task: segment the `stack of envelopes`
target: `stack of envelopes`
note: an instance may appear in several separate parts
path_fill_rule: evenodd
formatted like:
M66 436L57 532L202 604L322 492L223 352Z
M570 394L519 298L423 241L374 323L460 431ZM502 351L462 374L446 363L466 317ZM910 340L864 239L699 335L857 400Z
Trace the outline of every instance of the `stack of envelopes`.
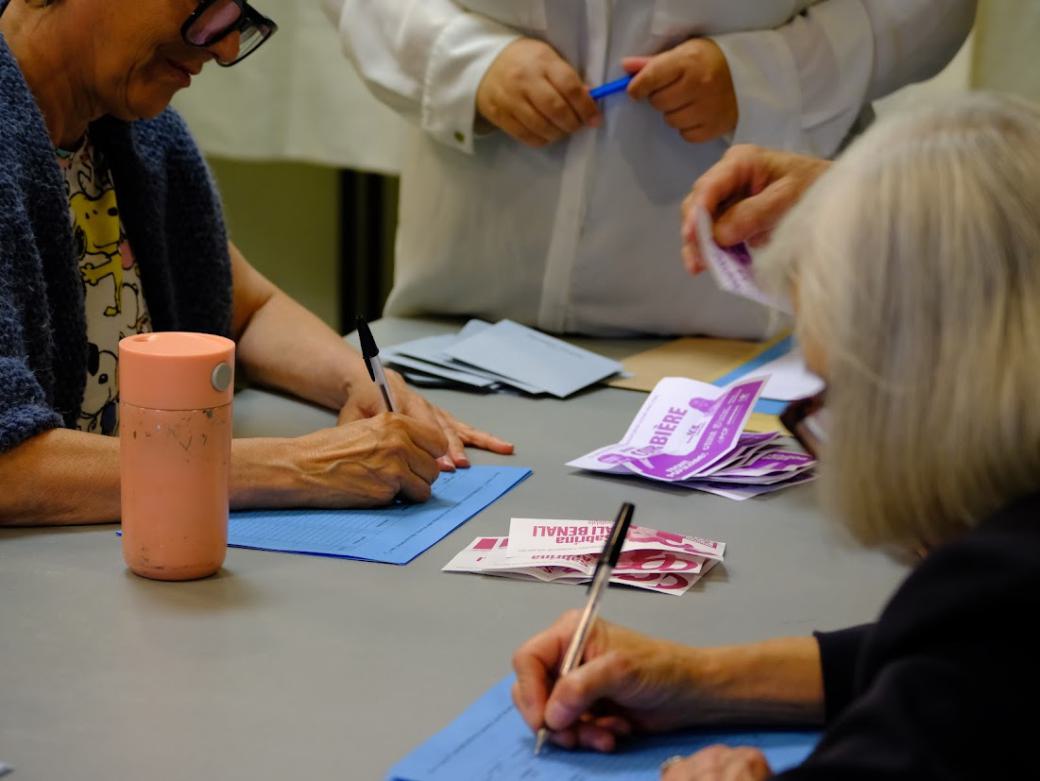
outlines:
M512 518L508 537L478 537L444 567L442 571L473 573L518 579L582 585L592 579L598 558L612 529L612 521L563 520ZM631 525L619 559L610 582L667 594L682 595L716 564L724 559L725 543Z
M408 379L420 385L447 383L485 391L512 389L535 395L548 393L561 399L614 375L623 370L619 363L509 320L503 320L494 325L478 320L471 320L458 333L425 337L383 349L380 354L386 362L405 373Z

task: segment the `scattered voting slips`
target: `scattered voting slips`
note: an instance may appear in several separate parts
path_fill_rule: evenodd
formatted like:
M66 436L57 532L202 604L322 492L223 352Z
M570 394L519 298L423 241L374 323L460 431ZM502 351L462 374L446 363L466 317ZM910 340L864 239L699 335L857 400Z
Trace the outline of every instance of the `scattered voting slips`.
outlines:
M531 474L531 469L516 467L475 466L450 473L442 473L434 484L432 498L423 504L396 504L389 507L363 510L281 510L238 512L230 514L228 545L235 547L331 556L402 565L406 564L506 493Z
M621 442L600 448L567 464L573 467L610 474L633 475L692 488L737 500L746 499L812 479L815 460L776 432L758 433L744 432L744 426L768 379L757 377L738 381L724 389L686 378L666 378L660 381L640 409Z
M819 733L798 731L685 731L634 739L622 745L617 752L604 754L588 751L570 751L550 747L538 756L533 755L534 736L511 703L510 692L515 677L509 676L489 690L452 723L406 757L390 771L386 781L457 781L461 779L480 779L484 781L591 781L607 778L617 781L659 781L661 764L671 756L691 754L710 745L753 746L763 751L773 771L778 773L798 765L811 753L819 739Z
M767 295L758 288L754 278L751 255L746 245L742 244L726 248L720 247L713 239L713 223L707 211L698 207L695 215L698 245L702 257L719 288L730 293L790 314L790 305L786 302L777 300Z
M510 388L534 395L546 393L563 398L622 371L619 363L506 319L494 325L472 319L458 334L427 337L385 348L381 352L384 359L410 377L439 378L449 383L486 391Z
M594 521L512 518L508 537L479 537L442 568L446 572L460 572L554 583L583 584L591 581L598 558L613 526L610 521ZM632 525L611 579L613 583L679 596L687 591L716 564L724 559L725 543L650 529Z

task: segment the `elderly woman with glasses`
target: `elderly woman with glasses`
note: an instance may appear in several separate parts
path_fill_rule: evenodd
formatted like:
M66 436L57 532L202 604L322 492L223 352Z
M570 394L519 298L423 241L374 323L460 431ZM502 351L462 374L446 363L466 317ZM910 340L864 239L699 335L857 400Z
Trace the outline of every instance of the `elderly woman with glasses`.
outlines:
M231 492L233 506L347 506L386 503L398 495L423 501L439 471L466 465L465 443L509 453L510 445L459 422L392 378L402 415L381 415L382 401L359 356L334 333L254 270L227 239L219 201L206 167L185 125L167 104L210 60L229 67L252 53L276 31L276 24L241 0L0 0L0 486L0 523L74 523L115 519L119 514L118 441L112 435L118 427L118 341L127 335L154 330L190 330L229 335L237 340L239 365L253 380L336 410L343 425L294 439L254 439L234 441Z
M1040 148L1040 108L1016 99L979 95L879 123L830 168L808 159L745 148L718 165L695 189L690 201L729 215L729 237L769 235L786 205L806 191L754 262L765 287L796 293L799 335L816 370L829 381L821 426L802 426L815 405L803 405L789 422L821 445L821 488L825 503L863 544L914 554L915 567L873 624L835 632L721 648L691 648L649 638L608 623L597 624L580 668L554 680L577 619L569 614L517 651L515 703L532 729L548 726L560 746L613 750L631 733L710 724L822 724L824 737L805 763L776 776L787 780L1037 778L1031 716L1040 695L1040 679L1028 628L1040 612ZM715 747L665 764L663 781L758 781L774 774L755 749Z

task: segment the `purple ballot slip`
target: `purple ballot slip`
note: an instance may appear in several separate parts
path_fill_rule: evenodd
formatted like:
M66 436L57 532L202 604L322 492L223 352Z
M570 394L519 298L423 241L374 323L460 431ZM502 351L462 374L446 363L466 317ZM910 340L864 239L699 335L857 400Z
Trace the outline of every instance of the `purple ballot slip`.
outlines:
M755 281L750 252L745 244L722 248L713 239L713 225L710 215L702 208L698 207L696 212L697 236L700 252L718 287L724 291L791 314L791 309L788 302L776 300L761 291Z
M760 455L751 461L745 464L715 471L710 476L715 480L724 480L730 477L744 477L767 476L801 471L812 466L816 462L813 457L803 452L782 450L772 450Z
M682 483L682 486L694 489L732 500L740 501L775 492L816 480L816 475L810 471L796 476L784 482L768 485L742 484L702 481L693 481Z
M743 465L758 457L763 452L777 447L771 443L781 438L780 434L775 432L762 434L746 432L739 438L736 448L710 467L701 471L700 476L710 475L722 470Z
M730 388L718 399L712 403L708 411L708 419L699 432L693 448L685 454L677 455L661 453L625 463L625 467L635 473L652 479L670 482L688 480L714 464L731 452L741 437L744 426L765 383L766 378L756 378L738 384ZM698 400L693 399L689 404L694 405Z
M758 397L766 387L767 377L742 380L723 389L685 378L663 378L642 405L621 442L603 447L571 461L567 465L602 473L635 475L740 500L800 483L812 478L813 457L793 448L793 440L776 433L753 433L742 431Z

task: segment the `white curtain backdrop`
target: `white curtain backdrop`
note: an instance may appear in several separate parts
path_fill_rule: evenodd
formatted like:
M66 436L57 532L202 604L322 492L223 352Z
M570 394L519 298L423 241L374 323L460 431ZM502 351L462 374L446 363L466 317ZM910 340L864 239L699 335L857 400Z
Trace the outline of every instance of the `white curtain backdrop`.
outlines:
M335 28L325 15L318 0L253 0L255 7L278 22L279 32L249 59L227 70L210 63L190 88L179 93L173 104L182 112L206 154L238 160L263 161L294 160L381 173L398 173L403 137L408 128L399 117L370 96L342 52Z

